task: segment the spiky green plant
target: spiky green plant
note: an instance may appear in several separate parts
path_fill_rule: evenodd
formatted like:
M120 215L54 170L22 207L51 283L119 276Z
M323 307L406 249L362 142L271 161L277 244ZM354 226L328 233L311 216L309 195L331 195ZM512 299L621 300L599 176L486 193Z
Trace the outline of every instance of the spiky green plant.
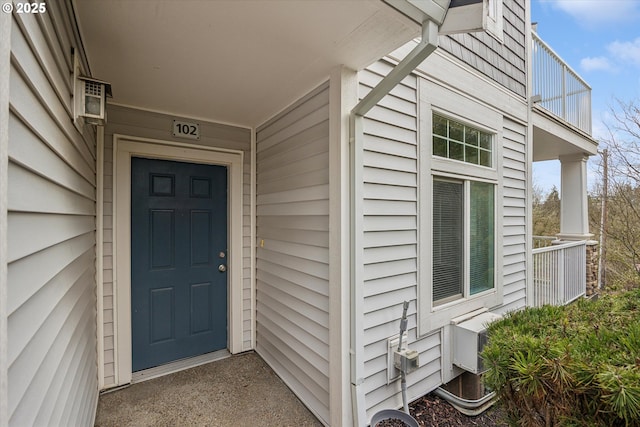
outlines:
M640 290L636 289L622 294L605 296L596 301L580 301L570 306L530 308L508 314L503 320L491 324L488 329L489 341L482 355L489 370L484 375L485 384L497 392L515 425L524 426L594 426L623 427L640 426Z

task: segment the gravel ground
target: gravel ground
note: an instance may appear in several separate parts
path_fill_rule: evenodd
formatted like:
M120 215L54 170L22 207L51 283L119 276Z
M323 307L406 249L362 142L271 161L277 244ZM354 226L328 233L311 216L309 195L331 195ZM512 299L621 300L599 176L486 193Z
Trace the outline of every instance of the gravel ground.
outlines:
M506 420L506 415L503 409L497 404L493 406L483 413L475 417L470 417L461 413L454 408L447 402L439 397L430 394L411 403L410 408L411 415L418 421L420 426L455 427L461 426L465 427L472 426L499 427L505 427L509 426Z
M465 416L454 408L446 401L434 395L430 394L413 402L408 406L411 414L418 422L420 426L429 427L509 427L504 411L499 405L495 405L483 413L475 417ZM402 427L406 425L398 421L389 421L382 423L378 423L377 427Z

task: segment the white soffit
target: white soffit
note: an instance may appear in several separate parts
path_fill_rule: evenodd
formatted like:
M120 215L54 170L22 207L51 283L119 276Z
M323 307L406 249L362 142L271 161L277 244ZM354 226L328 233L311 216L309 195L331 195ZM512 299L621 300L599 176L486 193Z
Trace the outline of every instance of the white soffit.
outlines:
M116 103L247 126L256 126L325 80L333 67L342 64L354 69L361 69L417 36L421 27L380 0L320 0L166 1L74 0L79 25L93 76L111 82Z

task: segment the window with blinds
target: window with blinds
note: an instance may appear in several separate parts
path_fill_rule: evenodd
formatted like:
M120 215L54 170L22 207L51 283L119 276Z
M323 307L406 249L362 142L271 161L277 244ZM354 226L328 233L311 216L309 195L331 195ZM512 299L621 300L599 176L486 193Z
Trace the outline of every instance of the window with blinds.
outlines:
M440 305L494 288L495 284L495 185L485 182L434 177L433 184L433 245L432 250L433 264L433 306Z
M464 197L463 182L444 180L434 180L433 187L433 301L438 304L461 298L463 294L463 258L464 248L463 243L464 221Z
M495 246L494 185L489 183L471 181L470 186L469 266L469 272L470 294L472 295L494 288L494 250Z
M435 89L426 98L429 102L422 111L426 119L419 122L420 140L428 144L419 151L418 173L420 229L418 235L419 246L418 273L418 322L420 334L427 334L449 324L452 320L481 309L494 309L504 302L503 267L503 237L504 207L500 196L504 183L501 169L504 157L503 143L504 118L499 111L443 88ZM431 87L431 82L424 82L425 87Z

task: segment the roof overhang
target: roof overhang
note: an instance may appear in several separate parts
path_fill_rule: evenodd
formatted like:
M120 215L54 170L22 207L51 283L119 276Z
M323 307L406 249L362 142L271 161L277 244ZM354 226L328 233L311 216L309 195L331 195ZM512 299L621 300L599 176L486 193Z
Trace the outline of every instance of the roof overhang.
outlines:
M481 31L486 30L488 13L488 0L382 0L384 1L417 23L423 24L428 20L436 24L439 28L439 34L451 34Z
M597 154L598 143L589 135L575 127L559 119L542 108L538 107L534 107L532 116L533 128L533 161L555 160L563 156L582 154L589 156Z
M421 25L428 20L433 22L438 26L442 24L445 18L451 0L383 0L383 1L396 9L417 23Z
M74 0L75 9L92 76L108 81L113 85L113 103L251 127L257 126L326 79L335 67L341 65L356 70L362 69L420 34L420 25L380 0L318 0L296 1L285 0L203 1L135 1ZM428 0L445 3L449 0Z

